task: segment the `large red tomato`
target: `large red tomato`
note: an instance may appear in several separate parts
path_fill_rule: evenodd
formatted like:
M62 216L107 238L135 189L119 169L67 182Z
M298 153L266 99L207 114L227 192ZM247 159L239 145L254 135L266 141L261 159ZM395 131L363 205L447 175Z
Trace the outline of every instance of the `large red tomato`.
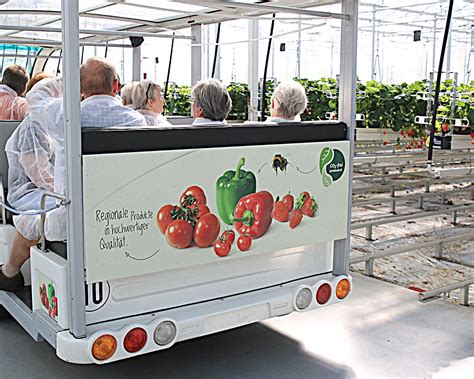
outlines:
M201 216L195 227L194 232L194 240L198 246L203 248L211 246L219 235L220 228L220 224L218 218L214 214L208 213L202 216Z
M166 239L171 246L178 248L186 248L190 246L192 242L193 236L193 228L191 224L183 220L174 220L168 227L165 233Z
M191 186L185 190L181 196L180 200L180 204L184 206L190 206L194 204L206 204L207 200L204 192L200 187L196 186Z
M165 234L167 228L173 221L171 214L171 212L174 208L174 206L169 204L162 206L158 212L157 217L157 223L160 230L162 234Z

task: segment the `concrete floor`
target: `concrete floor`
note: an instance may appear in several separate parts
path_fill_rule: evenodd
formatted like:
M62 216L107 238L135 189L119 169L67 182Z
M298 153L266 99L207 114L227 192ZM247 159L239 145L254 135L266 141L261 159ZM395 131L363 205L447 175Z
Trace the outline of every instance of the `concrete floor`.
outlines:
M65 363L57 358L53 349L46 343L35 343L10 317L0 319L0 378L138 378L358 378L474 378L474 307L468 308L438 300L423 304L419 303L415 292L396 286L354 274L354 294L347 302L306 313L294 314L203 338L177 344L170 350L103 366L78 366Z

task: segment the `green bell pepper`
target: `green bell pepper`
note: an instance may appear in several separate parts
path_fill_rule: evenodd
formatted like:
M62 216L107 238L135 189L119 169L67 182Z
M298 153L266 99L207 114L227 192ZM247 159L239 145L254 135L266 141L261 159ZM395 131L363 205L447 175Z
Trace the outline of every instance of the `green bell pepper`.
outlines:
M55 295L55 289L52 283L49 283L47 289L47 295L50 302Z
M241 158L238 163L237 167L235 171L231 170L225 172L216 182L216 200L218 212L220 217L223 222L229 225L233 225L234 208L240 199L245 196L256 192L256 176L250 171L246 171L241 169L245 162L245 158Z

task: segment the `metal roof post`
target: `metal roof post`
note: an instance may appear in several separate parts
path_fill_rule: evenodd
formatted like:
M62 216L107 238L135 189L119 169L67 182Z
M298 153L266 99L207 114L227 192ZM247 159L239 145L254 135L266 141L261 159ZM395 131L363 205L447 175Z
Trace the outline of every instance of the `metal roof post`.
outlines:
M67 225L68 253L69 284L70 300L70 331L77 338L84 338L86 334L84 263L82 173L81 134L80 80L79 69L80 64L79 49L79 9L78 0L62 0L62 24L63 58L64 92L63 102L64 108L65 148L67 183L67 199L70 203L67 209L68 220Z
M349 259L351 227L352 195L353 162L354 158L354 140L356 121L355 122L356 110L356 94L357 74L356 70L357 56L358 10L358 0L345 0L342 4L342 13L350 15L350 20L341 20L341 42L340 65L339 92L339 110L338 108L339 119L347 124L348 128L347 136L350 142L350 150L347 165L349 188L348 195L347 238L334 241L333 272L334 275L341 275L348 274L349 270Z
M191 49L191 86L195 85L198 81L202 79L202 26L201 24L191 25L191 34L193 38L193 43Z
M258 121L258 82L259 78L258 69L258 36L259 32L258 25L258 20L249 20L249 32L248 39L249 37L248 50L248 84L250 95L250 101L248 115L248 119L251 121Z
M136 46L138 47L133 47L132 68L132 81L140 81L141 79L141 46Z

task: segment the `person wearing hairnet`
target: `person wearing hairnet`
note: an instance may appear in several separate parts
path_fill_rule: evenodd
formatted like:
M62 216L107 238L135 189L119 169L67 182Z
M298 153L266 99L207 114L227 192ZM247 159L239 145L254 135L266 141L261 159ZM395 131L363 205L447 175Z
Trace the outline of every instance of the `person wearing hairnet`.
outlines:
M144 117L137 112L123 105L115 96L118 91L118 85L117 74L113 65L103 58L90 58L80 67L82 101L81 106L81 127L110 127L123 126L134 127L147 126ZM62 97L62 78L57 78L52 80L44 80L36 85L27 96L28 103L32 118L42 124L53 139L58 142L55 144L54 179L54 192L65 193L65 173L63 107ZM36 215L35 220L30 227L30 234L22 230L17 230L10 257L6 264L0 268L0 290L14 291L23 288L24 279L20 271L21 266L29 257L29 247L36 245L40 236L40 218ZM47 214L45 228L48 240L62 241L66 238L66 209L62 207ZM34 217L32 216L16 216L18 221L18 217ZM15 225L20 225L19 223L14 221Z
M152 81L148 80L144 80L134 84L131 91L132 108L136 110L145 117L148 126L158 126L165 127L171 125L162 114L164 107L164 99L162 95L160 86Z
M24 97L20 97L25 92L29 76L25 69L19 65L15 64L10 65L4 70L0 87L0 120L9 120L22 121L24 118L28 109L28 105Z

